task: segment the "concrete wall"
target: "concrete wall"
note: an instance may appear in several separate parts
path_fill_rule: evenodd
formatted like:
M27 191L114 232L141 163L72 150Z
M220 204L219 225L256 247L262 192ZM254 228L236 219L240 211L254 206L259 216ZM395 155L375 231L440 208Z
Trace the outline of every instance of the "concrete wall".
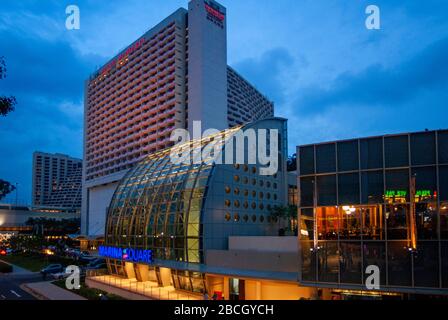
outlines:
M107 214L107 209L109 206L113 195L118 185L118 182L114 182L109 184L95 187L88 189L88 204L87 235L95 236L104 234Z
M216 267L234 269L240 269L267 272L297 272L298 266L298 252L294 253L286 252L270 252L256 251L234 250L229 251L223 250L206 250L206 264L211 267Z
M231 236L229 239L229 250L248 250L252 251L275 252L289 252L297 254L298 252L298 242L297 237L267 237L269 236L261 237L244 237Z
M188 97L188 109L189 129L191 133L192 127L192 121L202 121L202 130L213 128L218 130L222 130L228 128L227 113L227 47L226 16L224 19L222 28L211 21L207 19L207 13L204 0L192 0L189 4L188 17L189 39L189 53L188 70L189 74ZM212 0L207 0L214 6L218 6L225 15L226 9Z

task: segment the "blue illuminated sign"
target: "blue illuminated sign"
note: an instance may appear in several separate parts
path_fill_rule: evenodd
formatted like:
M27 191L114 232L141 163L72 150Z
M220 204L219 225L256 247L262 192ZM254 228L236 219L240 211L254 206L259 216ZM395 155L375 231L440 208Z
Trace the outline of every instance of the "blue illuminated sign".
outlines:
M143 263L147 263L149 264L153 262L152 250L148 250L128 248L124 249L123 248L104 246L99 246L99 255L102 257L139 263L139 262Z

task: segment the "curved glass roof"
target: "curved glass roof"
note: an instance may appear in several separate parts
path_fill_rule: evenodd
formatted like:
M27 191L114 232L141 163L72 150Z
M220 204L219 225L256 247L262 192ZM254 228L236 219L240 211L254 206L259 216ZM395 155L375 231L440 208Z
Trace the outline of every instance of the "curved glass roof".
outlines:
M194 164L194 160L189 164L176 164L170 160L170 152L176 149L171 148L160 152L150 155L130 170L120 183L113 197L109 208L106 227L106 245L137 248L152 249L154 258L159 259L196 263L201 263L203 259L202 250L202 241L201 218L203 204L207 191L207 186L214 164L210 161L203 161L199 164ZM221 135L225 139L217 139L222 145L241 127L236 127L174 148L181 148L189 145L192 150L202 151L216 136Z

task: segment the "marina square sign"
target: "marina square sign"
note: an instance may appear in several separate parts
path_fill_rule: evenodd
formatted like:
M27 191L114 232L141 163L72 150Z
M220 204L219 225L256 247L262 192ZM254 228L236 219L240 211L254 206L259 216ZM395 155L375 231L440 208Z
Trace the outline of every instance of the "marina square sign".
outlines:
M145 263L149 264L153 263L153 259L152 250L137 249L131 248L123 248L107 246L100 246L98 251L100 256L106 258L121 260L129 262L141 263Z

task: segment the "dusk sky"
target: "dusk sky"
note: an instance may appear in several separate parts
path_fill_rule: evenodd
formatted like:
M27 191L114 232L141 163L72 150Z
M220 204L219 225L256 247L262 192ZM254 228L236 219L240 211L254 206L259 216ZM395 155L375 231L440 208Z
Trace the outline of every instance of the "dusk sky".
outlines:
M337 0L221 0L228 11L228 63L275 103L275 114L289 119L289 149L292 154L296 145L363 136L444 128L448 128L448 0L389 0L385 1ZM7 78L0 81L0 95L16 95L18 103L15 112L0 118L0 178L19 184L19 202L31 203L32 152L36 150L82 157L83 103L83 81L99 67L179 7L187 7L187 0L131 0L125 1L63 0L0 0L0 55L5 57L8 70ZM65 7L70 4L79 5L81 17L81 30L66 30L65 25ZM381 8L381 30L368 30L365 26L365 9L371 3ZM14 192L6 201L15 202Z

